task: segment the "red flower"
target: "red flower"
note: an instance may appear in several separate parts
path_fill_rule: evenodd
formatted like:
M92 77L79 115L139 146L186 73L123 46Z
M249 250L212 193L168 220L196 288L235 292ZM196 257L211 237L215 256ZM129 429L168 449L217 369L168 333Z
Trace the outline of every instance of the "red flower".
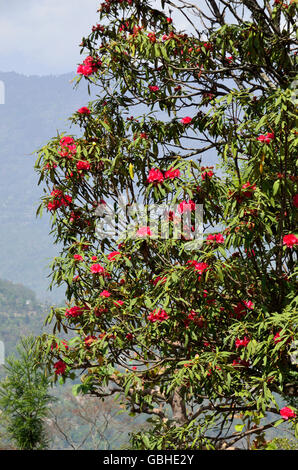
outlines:
M104 32L104 27L99 24L94 25L96 26L92 26L92 32L98 31L103 32Z
M169 317L165 310L159 309L154 309L153 312L150 313L147 318L148 320L149 321L153 323L157 321L161 322L167 320Z
M170 25L173 21L171 17L167 17L166 20Z
M153 43L157 42L156 41L156 36L154 32L153 33L149 33L148 36L149 40Z
M53 201L48 203L47 207L49 211L56 210L64 205L66 207L69 206L72 201L72 200L71 196L67 195L64 194L61 190L57 189L51 192L51 196L53 199Z
M148 136L149 138L148 134L145 133L145 132L141 132L139 137L143 139L148 140Z
M241 347L245 347L249 344L250 340L250 339L245 336L243 339L241 339L237 338L235 342L235 345L237 349Z
M159 91L159 87L157 86L152 85L148 87L151 92L155 92Z
M180 175L180 171L181 170L177 169L170 168L170 170L167 170L165 173L165 179L174 179L179 177Z
M72 137L68 136L64 136L64 138L63 136L59 142L60 146L62 147L72 145L74 143L74 139Z
M155 287L158 283L163 284L165 283L167 278L165 277L161 278L163 277L159 276L153 280L152 281L152 282Z
M76 165L77 169L80 170L89 170L90 168L90 163L86 161L78 161Z
M152 235L152 233L150 229L150 227L146 226L139 228L138 231L136 233L138 237L146 237L147 235L150 236Z
M209 266L208 264L203 262L199 262L195 260L192 260L187 262L187 264L189 264L195 268L193 269L199 273L199 281L200 279L202 274L207 270Z
M126 339L130 340L129 341L133 340L133 335L130 333L129 332L126 336Z
M249 367L250 363L248 362L250 361L242 360L239 358L234 360L233 361L232 366L235 367Z
M183 118L182 118L180 122L185 125L190 124L192 122L192 118L188 116Z
M243 302L238 302L237 306L233 308L235 314L237 319L241 319L247 312L246 308L251 310L254 308L254 304L250 301L241 301Z
M85 76L88 76L96 72L101 65L102 64L100 60L99 59L95 59L91 56L88 56L83 62L83 64L80 64L77 69L77 73L81 74Z
M73 138L69 136L65 136L60 139L59 143L61 147L63 149L57 152L60 154L61 158L62 157L72 158L72 155L76 154L77 148L76 150L76 145Z
M207 239L207 244L213 244L211 243L215 242L219 244L225 243L224 242L224 236L223 238L222 234L216 234L214 235L210 234L209 236L208 234L206 241Z
M294 194L292 201L293 201L293 205L297 208L298 206L298 194L296 194L295 196Z
M55 372L56 375L62 375L64 374L67 367L66 363L64 361L60 360L54 364Z
M111 296L111 293L106 290L103 290L100 294L101 297L103 297L107 298Z
M103 267L99 264L93 264L90 268L91 272L94 274L103 274L105 271Z
M202 316L198 316L199 314L193 310L191 310L190 315L189 313L186 320L184 320L184 324L188 329L189 324L192 322L194 322L198 327L202 328L204 327L206 323L204 318Z
M276 344L281 341L282 341L282 338L280 336L280 330L274 337L274 343Z
M242 192L242 195L246 197L251 197L253 193L251 192L256 190L256 186L255 184L253 185L249 182L246 183L242 185L242 189L249 189L249 191L246 191Z
M288 234L283 237L283 244L287 246L288 247L292 248L294 245L298 244L298 238L293 234Z
M204 43L203 45L206 50L209 51L207 50L212 50L213 49L213 45L210 43Z
M82 261L83 259L84 258L80 255L76 254L75 253L74 258L76 261Z
M119 300L112 302L117 306L121 306L125 303L123 302L125 301Z
M211 170L207 172L206 171L201 174L202 181L203 180L207 179L206 178L207 175L209 178L213 178L212 177L214 174L212 170Z
M265 135L261 135L256 139L259 141L263 143L269 144L275 137L274 133L268 133Z
M96 341L97 338L95 336L89 335L84 339L84 342L86 346L86 347L90 347L93 342Z
M147 182L150 183L155 183L153 182L159 183L163 183L164 179L163 173L158 169L151 169L147 178Z
M188 202L184 200L184 201L181 202L178 207L178 210L181 214L187 212L194 211L196 207L195 203L191 200L188 201Z
M108 260L112 261L116 261L114 260L117 259L117 257L121 256L121 253L119 251L116 251L112 252L107 256Z
M62 340L61 342L60 340L60 342L65 350L68 350L68 346L67 342L66 342ZM58 344L59 343L55 343L55 349L56 347L57 351L60 351L60 348ZM54 345L52 343L51 348L52 351L54 349Z
M80 108L77 112L80 114L85 114L89 115L90 113L90 109L87 107L84 107Z
M68 309L66 310L65 315L66 317L70 317L75 318L83 314L83 313L85 309L84 307L75 306Z
M44 168L48 170L51 170L57 168L57 164L53 163L52 164L48 163L47 163Z
M288 420L290 418L295 418L296 416L295 412L290 408L289 407L285 407L280 410L280 415L281 415L283 419Z

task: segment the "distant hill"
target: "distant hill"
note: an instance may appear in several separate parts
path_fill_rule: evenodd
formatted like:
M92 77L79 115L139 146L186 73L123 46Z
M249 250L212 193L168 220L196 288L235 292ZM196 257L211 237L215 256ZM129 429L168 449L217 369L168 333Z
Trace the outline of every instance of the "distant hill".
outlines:
M32 153L45 143L59 131L66 131L69 127L68 117L80 107L86 104L90 99L87 92L87 87L83 84L74 91L72 82L73 73L57 76L26 76L15 73L0 73L0 80L5 84L5 103L0 105L0 255L1 259L0 270L0 277L16 282L25 284L36 292L40 299L56 299L58 294L47 292L48 283L47 274L47 268L49 261L57 252L57 247L53 246L49 231L49 220L46 215L41 219L36 219L35 214L41 192L37 185L37 176L33 169L35 157ZM58 297L63 298L63 291ZM74 134L76 129L71 129Z
M5 357L15 352L16 345L20 340L21 336L35 335L40 335L42 331L45 318L50 305L42 304L37 300L34 292L21 284L15 284L9 281L0 279L0 340L4 343L5 349ZM1 366L0 368L0 376L1 374Z
M35 293L30 289L26 287L21 284L15 284L10 281L0 280L0 312L13 313L11 312L20 313L24 313L37 308L39 305L36 299Z

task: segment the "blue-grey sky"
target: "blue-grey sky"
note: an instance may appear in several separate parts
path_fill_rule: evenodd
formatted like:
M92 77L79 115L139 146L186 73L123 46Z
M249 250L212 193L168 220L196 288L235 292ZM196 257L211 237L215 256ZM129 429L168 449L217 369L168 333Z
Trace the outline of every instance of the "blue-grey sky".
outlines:
M79 45L83 36L87 36L93 25L99 22L99 15L97 11L102 0L0 0L0 71L5 72L13 71L27 75L47 75L51 74L58 75L69 72L76 71L77 65L81 60ZM173 16L181 29L187 26L182 14L177 13ZM160 6L160 0L152 0L151 4L156 7Z
M76 70L77 65L80 61L79 45L83 36L87 36L93 24L99 23L99 16L97 12L100 2L99 0L0 0L0 71L6 72L13 71L29 75L42 75L53 74L57 75Z

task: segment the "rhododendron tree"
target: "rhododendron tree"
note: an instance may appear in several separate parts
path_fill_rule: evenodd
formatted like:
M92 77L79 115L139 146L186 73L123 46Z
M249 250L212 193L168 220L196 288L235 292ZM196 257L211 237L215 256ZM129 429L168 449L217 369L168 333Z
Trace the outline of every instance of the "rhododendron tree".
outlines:
M297 330L296 261L297 184L295 149L298 141L295 127L295 96L292 89L295 73L297 42L294 35L296 3L208 0L197 2L162 0L160 9L154 8L148 0L106 0L98 9L99 22L82 41L82 53L86 57L78 67L77 84L82 80L95 89L97 97L92 103L82 103L90 112L74 111L71 121L81 127L78 136L61 134L40 149L36 167L46 191L39 212L44 208L50 213L55 241L63 248L52 264L52 285L65 286L66 306L52 310L48 320L54 324L53 334L43 336L40 341L54 379L81 377L81 384L74 391L102 397L119 394L129 412L151 416L151 430L131 436L135 448L163 449L198 448L216 449L236 445L247 436L256 436L255 446L261 446L263 432L282 422L297 428L297 361L294 356ZM98 233L97 228L106 211L124 195L129 208L138 203L146 207L153 203L168 206L165 217L169 227L169 237L163 237L145 221L128 211L125 216L134 228L132 232ZM188 245L195 226L195 207L203 204L204 237L200 245ZM68 342L68 348L50 348L58 342L61 329L73 336ZM184 216L189 222L179 238L172 235ZM179 30L181 10L189 29Z

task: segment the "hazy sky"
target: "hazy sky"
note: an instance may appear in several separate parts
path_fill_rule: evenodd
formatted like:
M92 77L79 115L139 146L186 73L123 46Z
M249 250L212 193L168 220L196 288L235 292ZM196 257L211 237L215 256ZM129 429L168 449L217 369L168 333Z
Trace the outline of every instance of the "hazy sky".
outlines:
M100 0L0 0L0 71L14 71L28 75L60 74L76 70L76 65L80 61L79 46L82 37L87 35L93 24L99 23L97 10L100 4Z
M76 71L77 65L81 60L79 50L82 37L88 35L93 25L99 22L99 14L96 12L103 0L0 0L0 71L5 72L15 71L27 75L45 75L52 74L56 75ZM175 15L182 29L186 24L182 15ZM152 0L152 4L158 5L160 0Z

